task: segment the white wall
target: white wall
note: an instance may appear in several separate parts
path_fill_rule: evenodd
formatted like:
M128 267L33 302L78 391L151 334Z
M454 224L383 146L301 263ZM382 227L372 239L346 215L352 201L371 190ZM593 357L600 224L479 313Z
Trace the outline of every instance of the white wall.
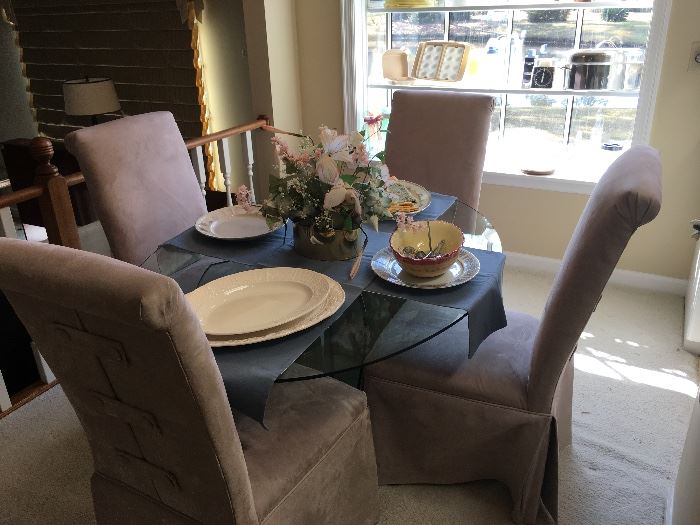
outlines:
M249 69L244 25L242 0L206 0L199 29L201 56L201 66L207 92L207 106L210 118L210 133L255 120L256 114L253 110ZM247 176L242 156L241 137L233 137L228 140L232 166L231 183L234 189L243 184L247 184ZM216 189L224 190L223 186Z

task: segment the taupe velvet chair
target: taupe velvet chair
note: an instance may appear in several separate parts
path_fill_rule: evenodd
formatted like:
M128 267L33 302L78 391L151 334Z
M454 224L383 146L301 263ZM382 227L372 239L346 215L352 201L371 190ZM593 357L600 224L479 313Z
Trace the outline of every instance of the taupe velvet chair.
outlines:
M167 112L155 112L123 118L73 132L65 137L66 148L77 158L112 252L116 258L138 265L142 264L161 244L193 225L198 218L208 212L184 142L172 114Z
M404 91L394 91L386 144L386 162L392 176L420 184L432 191L455 196L461 201L478 210L478 206L486 148L494 105L493 97L486 95L450 92Z
M661 166L655 150L639 146L623 154L608 170L594 190L570 242L540 321L523 313L507 312L508 326L485 339L472 359L467 358L467 327L465 323L404 354L368 367L365 371L365 387L370 407L380 484L436 483L445 485L481 479L496 479L508 486L513 502L512 518L517 522L535 523L541 500L553 519L557 518L558 448L570 443L573 381L572 354L614 268L634 231L655 217L661 206Z
M64 247L0 238L0 287L35 341L77 413L90 444L94 465L91 486L98 525L153 524L370 524L378 517L376 466L365 394L333 379L323 379L275 385L269 400L265 428L245 416L232 414L209 343L177 284L171 279L110 258Z

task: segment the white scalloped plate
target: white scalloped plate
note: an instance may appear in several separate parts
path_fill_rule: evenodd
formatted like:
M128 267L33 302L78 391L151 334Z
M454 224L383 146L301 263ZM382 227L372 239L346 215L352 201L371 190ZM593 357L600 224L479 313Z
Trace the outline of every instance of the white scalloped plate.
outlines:
M411 288L432 289L448 288L466 283L475 277L480 272L480 263L477 257L470 252L466 248L462 247L456 261L450 267L447 272L437 277L423 278L416 277L403 271L390 248L386 247L376 253L371 262L371 266L376 275L385 280L394 284Z
M212 281L186 295L206 334L216 336L242 335L269 329L288 323L305 315L317 308L326 298L330 290L330 281L323 275L313 271L299 268L277 267L251 270L232 274Z
M210 212L198 219L195 224L196 230L206 236L219 239L236 240L252 239L263 236L278 230L283 226L282 222L271 230L268 226L266 220L258 211L246 212L238 205L221 208Z
M326 277L330 284L330 290L324 301L314 310L295 320L268 330L237 336L207 336L211 347L240 346L272 340L281 338L309 328L332 316L343 304L345 300L345 293L341 285L336 281Z

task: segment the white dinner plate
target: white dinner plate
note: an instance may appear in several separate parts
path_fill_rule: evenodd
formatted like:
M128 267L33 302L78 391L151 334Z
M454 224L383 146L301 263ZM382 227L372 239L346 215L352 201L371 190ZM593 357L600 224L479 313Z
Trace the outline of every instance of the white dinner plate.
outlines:
M335 281L326 277L330 285L330 290L324 301L315 309L307 314L288 323L270 329L248 334L235 336L207 336L211 347L239 346L262 342L281 338L311 327L332 316L343 304L345 300L345 293L341 285Z
M330 290L330 281L323 275L306 269L279 267L251 270L230 275L212 281L186 295L206 334L216 336L239 335L269 329L292 321L314 310L324 301Z
M276 231L283 226L282 222L271 229L267 224L265 217L259 213L259 206L255 207L257 211L246 212L239 205L221 208L210 212L198 219L195 224L196 230L204 235L219 239L240 240L256 238Z
M371 266L374 272L381 278L397 285L413 288L432 289L447 288L463 284L474 278L480 272L480 261L470 252L466 248L462 247L456 260L450 267L446 273L436 277L422 278L414 276L403 271L390 248L386 247L375 254L371 262Z
M408 215L413 215L419 213L424 210L430 205L431 199L431 195L429 191L421 185L411 182L403 180L398 180L386 187L385 191L391 199L391 203L410 201L414 202L417 208L415 211L405 212Z

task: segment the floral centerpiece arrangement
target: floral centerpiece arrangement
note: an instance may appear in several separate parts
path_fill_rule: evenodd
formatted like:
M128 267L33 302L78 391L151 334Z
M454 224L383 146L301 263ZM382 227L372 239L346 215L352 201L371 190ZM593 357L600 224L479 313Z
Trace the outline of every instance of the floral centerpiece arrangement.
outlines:
M383 152L370 159L365 144L365 132L355 132L348 135L339 135L337 131L324 126L320 130L318 142L300 134L300 144L295 152L286 142L277 137L273 138L283 169L281 177L271 177L269 197L263 203L261 211L270 226L291 218L295 225L295 246L321 245L342 242L350 243L355 247L348 257L338 256L333 258L350 258L357 253L359 230L363 222L369 222L377 229L379 220L393 217L388 210L390 199L383 190L391 181L387 167L383 163Z

